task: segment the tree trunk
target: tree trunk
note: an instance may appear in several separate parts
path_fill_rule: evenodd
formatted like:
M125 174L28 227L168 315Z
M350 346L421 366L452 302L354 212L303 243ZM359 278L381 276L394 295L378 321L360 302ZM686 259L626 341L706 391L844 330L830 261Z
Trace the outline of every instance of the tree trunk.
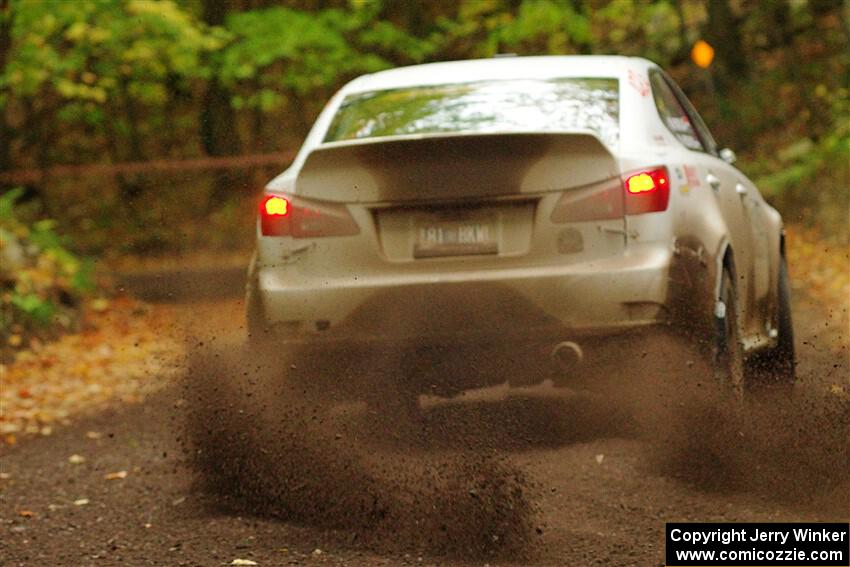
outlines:
M8 0L0 0L0 68L5 69L11 47L12 12ZM13 134L12 129L8 122L7 115L8 111L6 105L0 111L0 172L9 171L13 169L12 165L11 146Z
M131 94L125 79L120 79L120 86L126 114L128 127L129 161L134 162L141 162L145 161L141 137L139 130L139 114L136 103ZM117 178L122 196L129 204L142 195L144 187L141 177L137 175L124 175L118 174Z
M230 103L231 95L214 74L208 84L203 98L200 115L200 130L202 146L206 154L212 156L239 155L241 148L235 113ZM214 209L244 184L242 177L237 171L219 170L214 174L213 184L207 208ZM216 26L223 25L227 11L227 3L216 0L202 0L202 16L205 23Z
M683 4L682 2L673 2L676 12L679 24L678 28L680 43L680 47L673 59L672 64L674 65L678 65L687 61L688 59L691 48L691 42L689 36L687 24Z
M749 64L743 51L739 26L739 20L733 13L730 6L729 0L710 0L707 2L708 20L705 35L708 42L714 47L716 55L716 73L718 90L724 95L737 80L739 82L747 76Z

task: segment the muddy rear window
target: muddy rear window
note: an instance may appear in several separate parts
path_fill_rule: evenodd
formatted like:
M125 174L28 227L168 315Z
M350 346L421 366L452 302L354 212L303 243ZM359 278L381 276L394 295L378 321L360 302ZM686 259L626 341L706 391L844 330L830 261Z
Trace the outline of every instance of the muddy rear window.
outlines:
M619 86L616 78L566 78L551 80L500 80L383 90L354 94L346 97L334 117L323 142L417 134L443 133L560 132L592 131L607 145L615 145L619 134Z

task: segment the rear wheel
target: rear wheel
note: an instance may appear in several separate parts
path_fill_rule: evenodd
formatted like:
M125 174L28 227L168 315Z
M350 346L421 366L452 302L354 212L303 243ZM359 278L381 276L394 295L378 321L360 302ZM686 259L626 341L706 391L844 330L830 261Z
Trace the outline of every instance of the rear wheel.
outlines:
M246 287L245 304L246 325L249 343L253 344L257 344L264 338L267 331L267 324L261 299L258 292L258 281L256 271L256 255L251 260L249 268Z
M719 301L715 311L716 323L716 333L713 357L713 363L715 375L720 386L723 390L730 393L738 400L743 400L745 392L746 380L745 363L742 345L734 281L729 271L724 269L722 277Z
M287 336L284 330L278 325L271 325L268 321L262 299L260 295L256 271L252 260L247 279L245 301L245 308L246 326L249 344L256 347L279 349L281 340Z
M776 345L769 349L756 355L750 363L752 375L752 387L761 390L790 394L796 381L794 337L790 299L790 288L786 261L782 257L779 270L776 321L778 335Z
M246 318L248 338L251 343L258 343L265 335L267 330L264 319L262 305L257 295L256 291L249 288L246 294Z

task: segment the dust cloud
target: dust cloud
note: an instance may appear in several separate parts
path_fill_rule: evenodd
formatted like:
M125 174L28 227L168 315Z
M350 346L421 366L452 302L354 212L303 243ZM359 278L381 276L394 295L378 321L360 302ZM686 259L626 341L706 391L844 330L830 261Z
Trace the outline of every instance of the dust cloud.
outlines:
M221 505L241 513L270 516L315 527L348 531L352 544L391 550L419 550L427 553L468 558L521 557L535 532L532 487L522 473L494 451L465 447L442 453L401 449L405 443L429 434L423 423L384 411L372 412L358 404L321 395L298 375L312 367L296 355L264 356L250 348L215 340L195 343L186 379L187 422L190 452L202 488Z
M740 404L718 389L703 349L671 334L656 334L625 343L614 355L590 360L568 396L520 391L496 403L471 397L461 404L424 400L424 411L415 419L397 411L392 387L365 403L356 400L358 387L329 389L327 380L345 382L361 371L323 360L321 370L309 353L263 354L236 341L195 339L186 379L189 448L200 486L218 506L242 514L254 514L345 533L353 546L391 552L409 551L465 559L529 560L545 521L539 510L540 489L513 456L519 451L544 449L608 438L629 438L639 443L644 465L639 474L670 477L699 492L748 495L797 508L813 508L847 514L850 414L846 399L800 387L793 397L762 396ZM390 380L403 364L404 356L375 355L373 371Z
M793 392L769 386L751 390L741 399L718 386L705 352L677 337L660 335L642 342L642 363L631 367L632 385L610 395L611 402L635 415L645 447L648 473L674 478L701 492L750 495L788 506L834 511L838 515L846 515L850 501L850 402L845 394L831 393L824 385L827 377L820 377L817 384L799 383ZM764 376L764 368L749 363L748 372L763 383L772 384L772 376ZM831 365L835 381L841 383L841 365ZM627 377L620 376L618 383L628 383Z
M801 389L792 397L769 397L740 405L709 395L691 395L671 408L654 425L655 436L651 445L651 461L656 471L685 482L702 491L728 493L749 493L775 502L832 511L839 515L846 515L850 498L850 408L846 399Z
M850 506L850 399L844 394L831 392L823 386L830 381L830 376L819 376L816 384L802 382L791 392L768 387L751 391L741 400L719 386L710 365L708 347L670 333L656 333L624 346L620 356L602 360L596 371L596 393L602 396L610 412L631 416L635 434L642 442L646 474L670 477L682 482L698 492L749 495L794 508L808 508L833 512L839 517L845 517ZM769 385L773 381L757 363L747 366L751 375ZM846 381L841 364L830 364L828 370L837 384Z

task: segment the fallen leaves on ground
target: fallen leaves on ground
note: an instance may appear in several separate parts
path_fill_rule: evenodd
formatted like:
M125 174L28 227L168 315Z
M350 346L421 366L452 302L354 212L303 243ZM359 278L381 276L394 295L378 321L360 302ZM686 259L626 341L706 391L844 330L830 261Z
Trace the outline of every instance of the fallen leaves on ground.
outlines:
M87 329L81 333L65 335L52 344L37 344L31 350L20 352L12 363L6 366L0 365L0 444L14 444L21 434L52 434L52 423L67 423L71 417L101 406L110 401L137 402L169 382L176 370L182 353L182 341L178 339L170 313L163 309L149 306L125 297L120 297L111 301L108 310L93 304L86 312ZM84 461L84 457L75 454L68 460L72 463Z
M793 287L804 290L828 309L846 314L848 309L848 298L850 298L850 247L846 244L834 244L820 237L815 230L793 226L786 229L786 249L790 275Z
M816 231L794 226L787 229L786 247L792 295L798 300L798 306L808 310L814 307L818 314L810 324L812 336L817 337L820 344L842 357L846 357L850 346L850 246L840 238L826 239L820 237ZM830 390L840 395L848 391L850 380L849 376L843 383L834 385ZM804 342L797 348L814 348L811 343Z

